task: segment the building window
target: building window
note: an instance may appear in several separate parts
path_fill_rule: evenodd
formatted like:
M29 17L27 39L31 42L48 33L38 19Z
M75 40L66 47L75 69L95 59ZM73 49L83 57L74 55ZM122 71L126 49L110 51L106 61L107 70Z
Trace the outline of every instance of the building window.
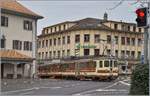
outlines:
M86 56L90 55L90 50L88 49L84 49L84 56Z
M100 39L100 35L99 34L95 34L94 37L95 41L94 39L95 43L99 43Z
M62 57L66 56L65 55L65 50L62 50Z
M58 57L59 59L60 57L60 51L57 51Z
M50 30L46 29L45 30L45 34L48 34L48 31Z
M89 42L90 40L90 35L88 34L84 34L84 42Z
M121 52L121 58L124 58L125 56L125 51L123 49Z
M50 28L50 32L52 33L53 32L53 28Z
M13 49L21 50L22 48L22 42L18 40L13 40Z
M32 42L26 41L24 41L24 50L30 51L29 50L31 51L32 49Z
M94 54L95 56L99 56L100 54L100 53L99 49L94 49Z
M45 59L48 59L48 52L46 52L45 55Z
M115 36L115 44L118 44L118 36Z
M56 46L56 38L54 38L54 46Z
M133 26L133 31L136 32L136 26Z
M56 58L56 51L53 51L53 57Z
M75 35L75 43L79 43L80 41L80 35Z
M48 40L46 40L46 47L48 47Z
M125 45L125 37L121 37L121 44L124 45Z
M128 26L128 31L130 31L130 26Z
M49 56L50 60L52 57L52 53L53 52L49 51Z
M67 52L67 56L70 56L70 50L68 48Z
M52 46L52 39L49 39L49 46Z
M131 38L131 45L135 45L135 38Z
M107 35L107 43L109 43L110 45L111 41L111 36L109 35Z
M54 27L55 33L57 31L57 27Z
M65 44L65 36L63 36L63 39L62 44Z
M107 49L107 56L110 56L111 54L111 50L109 49Z
M61 24L59 27L59 31L61 31Z
M135 56L135 51L131 51L131 57L134 58Z
M129 45L130 45L130 38L128 36L126 39L126 44Z
M38 48L41 48L41 41L38 41Z
M61 38L58 38L58 45L61 45Z
M115 56L118 57L118 50L115 50Z
M5 46L6 40L4 36L3 35L0 43L1 43L0 46L1 44L1 48L5 48Z
M67 44L70 44L70 36L67 36Z
M139 37L138 42L138 46L141 46L142 45L142 41Z
M2 16L1 17L1 26L9 27L8 26L8 17Z
M44 48L44 47L45 43L44 45L45 41L43 39L42 44L42 48Z
M39 51L38 55L38 59L41 59L41 53Z
M66 30L66 25L63 25L64 28L62 29Z
M140 59L141 57L141 51L138 51L138 57L136 58Z
M32 30L32 22L30 21L25 20L24 23L24 29L27 30Z
M139 28L139 32L142 32L141 28Z
M123 23L121 26L122 31L123 30L127 29L124 27L126 27Z
M42 59L44 59L44 52L42 52Z
M114 24L114 29L117 30L118 28L118 24Z
M130 51L126 51L126 54L129 58L130 56Z

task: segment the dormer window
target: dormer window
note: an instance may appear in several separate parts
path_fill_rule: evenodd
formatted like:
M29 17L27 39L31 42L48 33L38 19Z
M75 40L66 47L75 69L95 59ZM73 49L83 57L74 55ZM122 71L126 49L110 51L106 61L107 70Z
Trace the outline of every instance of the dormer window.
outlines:
M57 31L57 27L53 27L55 28L55 33Z
M61 31L61 26L59 26L59 31Z
M128 26L128 31L130 31L130 26Z
M117 30L118 28L118 24L114 24L114 29Z
M66 25L63 25L64 29L63 27L64 31L66 29Z

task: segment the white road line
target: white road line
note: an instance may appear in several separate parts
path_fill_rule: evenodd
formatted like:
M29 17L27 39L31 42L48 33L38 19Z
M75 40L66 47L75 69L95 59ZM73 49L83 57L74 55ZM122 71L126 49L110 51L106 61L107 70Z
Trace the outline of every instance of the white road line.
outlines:
M5 94L10 93L19 92L23 91L27 91L34 90L36 88L34 87L32 88L24 89L11 91L3 92L1 92Z
M131 84L121 81L118 81L121 83L125 85L130 86Z
M47 88L54 89L63 88L61 87L35 87L27 89L16 90L12 91L2 92L4 94L14 93L17 92L15 93L19 92L29 91L33 90L37 90L43 88ZM26 93L27 93L28 92L26 92Z
M128 91L126 90L122 90L114 89L102 90L104 89L99 89L95 91Z
M119 82L116 82L113 84L103 88L104 89L99 89L91 90L79 93L75 94L73 94L73 96L85 94L90 93L96 91L128 91L126 90L122 90L112 89L108 89L109 87L110 88L118 84L118 83L122 83L122 84L130 86L131 85L122 81L117 81ZM106 90L107 88L108 90Z

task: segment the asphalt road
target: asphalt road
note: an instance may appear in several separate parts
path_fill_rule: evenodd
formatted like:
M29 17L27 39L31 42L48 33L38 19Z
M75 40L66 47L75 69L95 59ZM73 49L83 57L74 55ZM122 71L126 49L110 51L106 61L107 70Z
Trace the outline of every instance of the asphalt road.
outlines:
M61 96L65 95L80 96L84 95L87 96L93 96L114 95L128 95L129 91L130 84L126 82L130 81L128 80L116 80L111 82L93 81L86 81L68 80L63 80L49 79L35 80L31 80L25 79L27 80L23 80L19 79L21 80L2 80L2 84L1 85L2 87L1 92L2 90L1 95L22 95L46 95L53 96L57 95Z

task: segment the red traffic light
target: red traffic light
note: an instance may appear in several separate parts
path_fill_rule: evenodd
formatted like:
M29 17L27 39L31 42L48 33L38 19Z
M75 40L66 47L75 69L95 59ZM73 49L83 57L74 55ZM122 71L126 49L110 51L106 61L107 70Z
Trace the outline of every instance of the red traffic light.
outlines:
M145 15L144 11L140 9L138 9L137 8L136 13L139 17L144 17Z
M137 24L138 27L142 27L147 26L147 8L145 7L143 8L138 8L136 11L137 16L136 20Z

